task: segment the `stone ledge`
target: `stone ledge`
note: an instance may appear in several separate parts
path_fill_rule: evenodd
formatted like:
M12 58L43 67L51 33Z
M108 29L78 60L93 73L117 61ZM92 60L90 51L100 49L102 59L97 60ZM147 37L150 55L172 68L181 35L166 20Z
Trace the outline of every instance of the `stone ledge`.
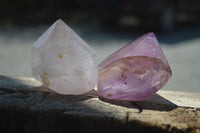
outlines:
M43 133L47 132L48 133L62 133L70 131L77 132L113 133L114 132L124 133L135 132L133 133L150 132L200 132L200 94L171 91L160 91L147 101L141 102L132 102L110 101L102 99L100 100L94 93L90 93L81 96L61 95L57 94L45 87L41 86L41 83L32 78L15 78L0 76L0 131L8 133L13 132L21 133L26 132Z

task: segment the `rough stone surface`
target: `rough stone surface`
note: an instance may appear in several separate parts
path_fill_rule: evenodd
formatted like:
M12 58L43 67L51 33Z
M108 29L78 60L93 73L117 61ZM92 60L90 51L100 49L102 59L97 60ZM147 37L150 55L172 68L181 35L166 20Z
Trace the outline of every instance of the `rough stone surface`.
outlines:
M49 28L45 32L34 44L32 48L32 74L36 79L40 81L46 86L60 94L69 94L78 95L86 93L92 90L95 86L97 82L98 74L98 70L97 68L95 54L90 46L83 40L67 25L63 21L59 19Z
M15 78L0 76L0 129L2 133L9 133L13 132L20 133L32 132L43 133L62 133L70 131L77 132L88 132L95 133L93 132L102 133L102 132L109 133L127 133L132 132L136 133L147 132L167 132L194 133L200 132L200 112L199 105L195 106L190 103L187 104L188 96L194 96L192 100L196 103L200 103L200 94L185 93L183 92L159 91L159 93L151 97L149 100L141 102L126 102L102 99L98 99L95 92L88 93L87 95L77 96L56 94L55 92L51 92L39 82L31 78ZM184 106L180 108L181 102L186 102ZM174 94L177 98L172 98Z

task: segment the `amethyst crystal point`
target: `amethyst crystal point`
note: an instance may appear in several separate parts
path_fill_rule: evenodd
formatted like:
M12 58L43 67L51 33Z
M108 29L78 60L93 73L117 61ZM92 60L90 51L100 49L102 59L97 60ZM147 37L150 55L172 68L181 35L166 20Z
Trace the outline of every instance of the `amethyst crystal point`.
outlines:
M148 33L118 50L103 61L99 66L99 76L98 91L98 95L106 99L124 100L129 101L142 101L147 99L154 94L163 87L170 77L172 73L165 56L159 45L158 41L153 33Z

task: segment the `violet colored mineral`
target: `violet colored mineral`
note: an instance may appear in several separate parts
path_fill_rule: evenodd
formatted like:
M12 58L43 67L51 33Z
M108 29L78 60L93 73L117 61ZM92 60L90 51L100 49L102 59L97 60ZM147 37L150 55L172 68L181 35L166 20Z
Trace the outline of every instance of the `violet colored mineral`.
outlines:
M132 42L128 44L112 54L101 63L99 65L99 76L98 89L97 91L99 96L108 99L120 100L131 101L142 101L147 99L154 94L165 85L168 80L171 76L172 72L165 56L154 34L155 33L149 33L144 35Z

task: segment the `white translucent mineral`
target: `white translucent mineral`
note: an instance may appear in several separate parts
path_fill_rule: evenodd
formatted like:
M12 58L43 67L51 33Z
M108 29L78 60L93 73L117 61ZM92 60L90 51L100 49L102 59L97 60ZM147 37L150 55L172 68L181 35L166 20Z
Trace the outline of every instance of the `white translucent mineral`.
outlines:
M62 94L67 94L78 95L86 93L92 90L97 82L98 73L98 69L95 60L95 55L93 51L89 45L84 41L68 26L61 20L59 19L36 41L32 48L32 76L43 83L46 86L56 92Z

